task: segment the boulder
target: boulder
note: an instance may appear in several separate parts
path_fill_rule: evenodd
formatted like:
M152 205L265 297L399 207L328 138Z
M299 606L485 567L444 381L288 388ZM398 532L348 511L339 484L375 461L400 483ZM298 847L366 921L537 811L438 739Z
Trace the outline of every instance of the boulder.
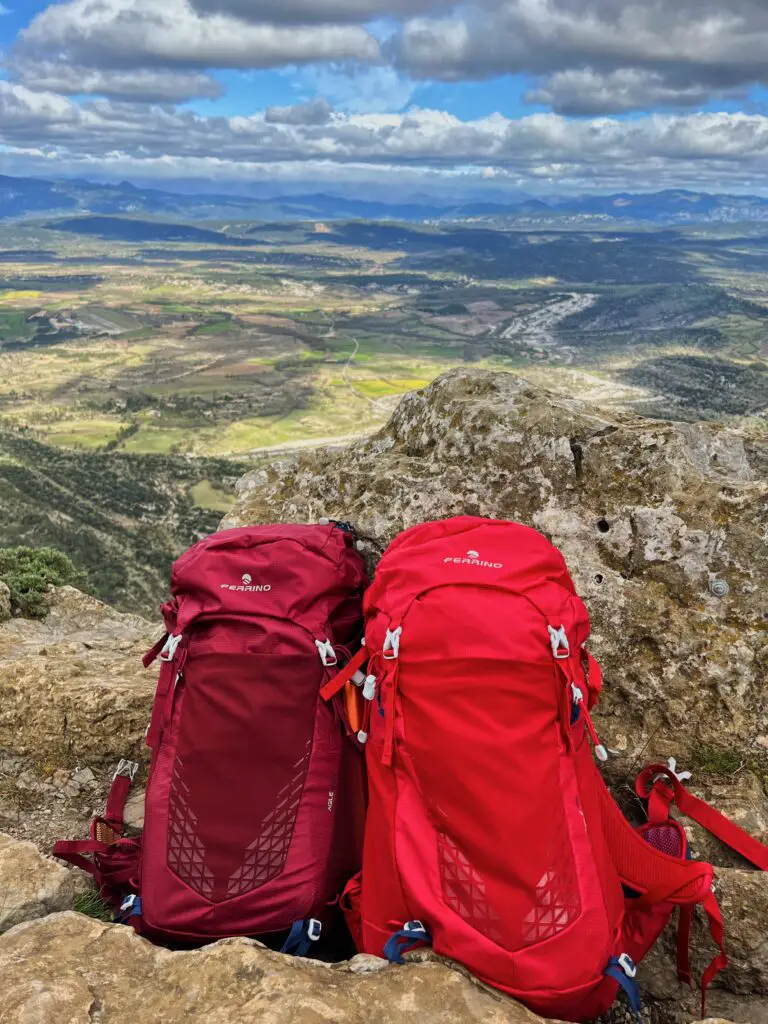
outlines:
M768 652L768 607L765 600L768 522L767 441L713 424L673 424L599 412L577 402L556 397L510 374L460 368L441 376L428 388L406 396L386 427L373 437L344 449L306 452L245 476L239 487L239 502L222 528L276 520L315 521L323 515L353 522L366 544L372 566L387 544L403 529L422 521L464 514L518 520L544 532L564 553L593 618L592 649L604 665L606 685L597 720L605 743L617 753L616 776L623 778L643 759L675 755L702 768L725 755L746 770L758 771L768 762L768 724L764 694Z
M141 658L161 634L161 627L136 616L123 614L68 586L53 590L49 596L50 612L43 622L14 618L0 626L0 748L34 760L44 780L60 769L109 767L121 758L137 754L142 748L142 738L148 721L157 673L143 670ZM90 779L87 775L75 780L75 787L87 790Z
M7 931L20 923L43 917L58 911L72 909L77 895L85 892L89 886L88 876L79 871L68 869L51 859L43 856L34 844L19 842L0 832L0 934Z
M334 966L281 956L247 939L228 940L196 952L171 952L151 945L126 927L103 924L74 913L61 913L14 929L0 940L0 1002L3 1024L26 1024L35 1020L51 1024L120 1024L132 1020L181 1024L193 1018L211 1024L338 1024L400 1024L407 1019L426 1024L543 1024L541 1019L506 997L481 987L464 974L440 962L429 961L394 967L372 957L358 957L348 963Z

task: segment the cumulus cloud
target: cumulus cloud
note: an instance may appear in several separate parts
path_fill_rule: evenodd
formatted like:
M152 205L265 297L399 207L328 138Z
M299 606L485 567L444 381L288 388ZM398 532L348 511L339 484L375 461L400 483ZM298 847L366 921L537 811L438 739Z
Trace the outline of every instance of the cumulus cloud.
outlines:
M333 114L333 108L326 100L319 98L309 102L287 107L270 107L265 111L264 119L267 124L275 124L307 126L327 125Z
M693 107L703 105L714 95L724 98L744 98L744 90L715 90L703 84L676 84L657 72L628 68L601 74L589 69L555 72L541 87L528 91L524 98L526 102L545 105L564 115L592 115L622 113L665 107Z
M0 139L7 154L36 152L37 158L87 174L122 166L125 172L147 176L172 170L176 176L193 176L216 167L216 176L237 179L257 176L258 169L298 175L303 167L335 167L340 176L386 169L394 189L401 171L409 175L487 175L492 168L496 178L522 184L545 181L559 187L649 187L692 182L751 188L768 186L768 116L737 114L654 115L629 121L612 119L570 120L549 112L511 120L499 115L468 122L442 111L413 110L406 114L334 114L327 123L313 123L311 118L286 116L204 117L185 110L97 100L82 105L51 93L38 92L0 81Z
M103 67L266 68L328 60L376 61L380 55L379 44L365 28L355 25L286 26L270 22L248 23L226 14L217 14L205 17L192 9L189 0L70 0L47 7L35 16L28 27L20 33L18 47L22 56L50 58L53 53L57 60L94 67Z
M730 0L726 6L717 0L676 0L671 4L654 0L477 0L465 8L459 7L452 17L422 16L408 19L391 45L394 58L416 75L445 80L492 77L499 74L524 72L541 74L588 69L602 75L622 69L641 69L675 81L681 89L692 87L720 90L768 79L768 9L762 0Z
M443 0L290 0L277 4L272 0L190 0L194 9L204 14L228 13L245 20L305 23L342 23L346 22L361 23L376 17L401 16L443 7L451 8L454 4Z
M71 95L100 95L123 100L177 103L196 98L219 98L224 90L220 83L208 74L148 68L110 70L103 68L89 68L57 61L21 61L11 66L15 81L36 90Z

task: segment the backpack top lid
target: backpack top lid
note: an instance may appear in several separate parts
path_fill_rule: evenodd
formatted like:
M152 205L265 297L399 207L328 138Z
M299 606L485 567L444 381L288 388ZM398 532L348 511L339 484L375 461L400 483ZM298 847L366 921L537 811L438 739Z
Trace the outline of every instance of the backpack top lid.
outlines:
M162 608L170 631L182 631L194 620L202 617L267 615L306 621L321 630L325 626L328 606L346 598L351 593L361 594L367 582L364 560L355 547L354 534L331 523L320 525L281 524L240 528L213 534L192 547L173 566L171 586L173 601Z
M448 585L469 585L495 587L520 593L543 587L549 592L548 606L554 601L553 613L577 594L563 556L540 532L515 522L464 516L416 526L400 535L385 551L365 600L366 614L370 615L377 609L393 612L405 605L409 599L431 588Z

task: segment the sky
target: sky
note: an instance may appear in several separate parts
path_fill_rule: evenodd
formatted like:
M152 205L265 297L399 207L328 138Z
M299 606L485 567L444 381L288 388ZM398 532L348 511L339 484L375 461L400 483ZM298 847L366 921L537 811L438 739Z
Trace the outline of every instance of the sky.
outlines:
M768 193L768 2L762 0L306 0L6 0L0 3L0 173L148 182L274 188L374 189L404 196L420 192L557 193L690 188L712 191Z

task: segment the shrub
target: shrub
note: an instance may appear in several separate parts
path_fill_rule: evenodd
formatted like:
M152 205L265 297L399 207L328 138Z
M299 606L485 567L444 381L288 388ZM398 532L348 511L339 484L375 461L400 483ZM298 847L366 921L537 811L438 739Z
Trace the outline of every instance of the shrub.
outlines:
M52 548L41 548L17 547L0 549L0 580L6 584L10 591L12 612L31 618L44 618L48 610L44 597L49 585L61 586L68 585L83 587L87 582L86 574L78 570L67 556Z

